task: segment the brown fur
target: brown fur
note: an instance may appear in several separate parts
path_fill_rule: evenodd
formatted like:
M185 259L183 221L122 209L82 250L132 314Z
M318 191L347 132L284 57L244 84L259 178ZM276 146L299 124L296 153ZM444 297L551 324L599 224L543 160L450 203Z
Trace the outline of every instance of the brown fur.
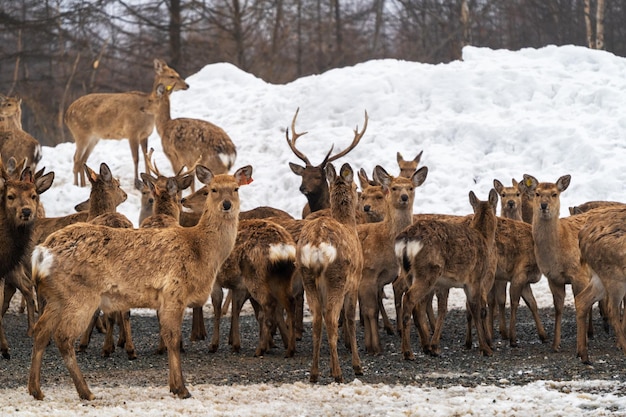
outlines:
M593 209L597 208L612 207L618 207L626 205L620 202L606 201L589 201L577 206L569 207L570 216L571 215L581 214Z
M227 173L233 165L236 158L236 148L229 136L222 128L204 120L187 118L180 118L172 119L170 113L170 91L166 91L165 86L159 85L151 96L149 105L144 110L155 115L156 127L162 143L163 151L168 158L175 173L180 172L185 166L190 170L197 164L201 164L207 167L217 174ZM194 183L190 189L195 190Z
M252 168L248 166L240 169L233 175L213 175L208 169L197 165L196 173L200 181L210 185L211 191L202 216L197 226L189 228L141 229L118 229L84 224L72 225L49 236L43 244L37 247L33 255L33 276L47 302L47 307L35 326L33 352L28 386L30 394L37 399L43 399L40 383L42 356L51 336L61 352L80 397L89 400L94 398L76 362L73 341L87 326L94 311L99 307L106 311L120 311L137 307L152 308L158 311L162 335L168 350L170 391L182 399L190 396L183 379L180 355L181 328L184 311L187 305L203 305L210 293L216 273L233 248L237 232L239 205L238 187L250 181Z
M4 168L0 164L0 277L6 277L22 265L28 265L27 257L30 253L32 248L32 237L38 205L40 200L39 195L49 189L54 179L54 173L52 172L35 179L29 167L24 170L19 179L10 179ZM0 315L0 351L5 358L9 358L8 345L2 325L2 320ZM4 299L4 283L2 283L1 295ZM5 300L1 299L0 306L4 304Z
M138 180L139 145L145 154L147 150L147 141L154 128L155 122L154 116L141 110L147 104L150 94L136 91L118 93L93 93L80 97L70 105L65 113L65 123L74 138L76 149L73 168L75 185L85 186L86 182L82 169L86 163L93 149L100 139L128 139L134 164L134 179ZM172 91L188 89L188 85L175 70L162 61L155 58L154 62L155 76L153 89L160 84L166 84Z
M560 177L556 183L539 182L532 176L524 174L524 183L530 191L535 193L533 212L532 232L535 245L535 252L536 260L542 274L546 276L553 296L555 311L555 327L552 347L554 351L560 351L561 325L565 296L565 285L570 284L575 298L588 284L591 277L589 268L580 261L581 254L578 239L578 234L585 223L585 215L573 216L560 219L560 194L568 188L571 177L567 175ZM576 303L577 315L578 317L578 303ZM591 325L587 331L592 332ZM579 322L578 326L585 326Z
M12 156L18 161L27 160L28 165L33 173L36 171L36 167L42 157L42 153L41 146L37 140L22 129L21 120L21 99L3 96L0 100L0 154L3 162L6 166Z
M398 176L406 178L410 178L412 174L416 171L422 156L423 152L424 151L420 151L412 160L404 160L404 159L400 152L397 152L397 162L400 169Z
M380 166L375 166L375 179L381 183L386 197L386 213L383 222L358 225L357 229L363 252L363 275L359 288L359 307L364 321L365 343L366 351L371 354L379 354L381 349L378 331L378 318L382 301L381 294L384 286L393 282L398 274L398 265L394 250L395 236L412 223L413 205L416 188L423 184L427 176L428 168L423 166L409 178L391 176ZM391 334L394 329L390 328Z
M299 109L298 107L291 124L292 138L289 138L289 128L286 129L286 139L289 146L293 153L306 164L304 167L293 163L289 163L292 172L302 178L300 192L304 194L307 199L307 203L303 209L302 214L302 218L306 218L310 213L330 207L330 199L329 188L326 176L325 168L326 164L330 163L344 156L357 146L366 130L368 121L368 115L365 111L365 121L362 131L358 133L358 125L354 132L354 137L352 143L344 150L332 156L329 156L333 149L331 148L321 163L317 166L313 166L306 155L296 148L296 142L299 137L308 132L296 133L295 124Z
M584 363L590 363L588 351L587 335L584 328L585 318L594 302L606 299L606 310L609 321L614 330L617 344L624 354L626 351L626 338L623 319L621 312L621 305L626 295L626 264L625 260L626 236L626 206L622 205L608 208L607 210L597 210L587 218L587 224L579 231L579 244L581 252L581 262L591 267L592 277L589 284L576 298L577 321L577 353Z
M419 306L418 322L418 330L423 351L436 356L439 352L438 341L432 339L425 320L424 301L437 285L464 287L469 309L477 330L480 350L484 355L489 356L493 354L485 321L487 296L495 278L497 263L495 237L497 221L495 213L497 201L497 193L492 189L487 202L482 202L470 191L470 201L475 213L469 225L458 222L451 222L432 220L418 221L401 232L396 238L395 251L398 259L409 280L409 290L404 294L402 318L402 351L405 359L414 360L414 355L410 347L410 319L415 306Z
M362 370L356 339L355 316L359 283L362 271L363 259L356 229L355 209L357 197L352 168L347 164L343 164L338 176L332 164L326 164L326 175L330 183L330 196L332 217L323 217L310 221L306 221L302 228L297 245L296 259L302 278L309 306L313 316L313 355L310 373L310 382L317 382L319 378L319 362L322 337L322 327L325 323L329 343L331 375L336 382L342 382L343 378L337 351L339 317L343 309L345 318L343 325L345 341L352 351L352 366L356 375L362 375Z

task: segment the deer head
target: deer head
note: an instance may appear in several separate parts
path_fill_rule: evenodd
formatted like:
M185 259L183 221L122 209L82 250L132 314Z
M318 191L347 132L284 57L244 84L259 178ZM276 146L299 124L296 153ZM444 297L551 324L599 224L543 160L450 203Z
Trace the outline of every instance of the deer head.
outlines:
M414 159L410 160L404 160L404 159L400 152L397 152L397 162L400 169L399 177L410 178L412 174L416 171L422 155L424 151L420 151Z
M305 154L296 148L296 142L299 137L304 135L308 132L297 133L295 127L296 119L299 111L299 107L294 116L291 124L292 138L289 137L289 127L286 131L286 139L289 146L293 153L306 164L305 166L289 163L290 168L294 173L302 178L300 190L306 197L308 202L308 212L313 212L330 207L330 202L328 185L325 170L326 165L344 156L354 149L361 139L367 128L368 118L367 112L365 112L365 120L362 131L358 132L358 125L354 131L354 137L352 143L345 149L332 156L333 146L328 152L322 162L316 166L313 165ZM303 212L303 217L308 214L306 206Z

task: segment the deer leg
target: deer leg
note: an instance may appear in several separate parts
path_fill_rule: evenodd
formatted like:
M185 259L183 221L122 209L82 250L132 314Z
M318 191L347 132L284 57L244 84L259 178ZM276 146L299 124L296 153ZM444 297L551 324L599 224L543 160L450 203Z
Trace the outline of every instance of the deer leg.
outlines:
M496 306L498 310L499 328L500 335L503 340L507 340L511 337L508 331L508 328L506 320L506 309L505 311L507 281L495 280L489 295L490 301L489 303L490 317L488 321L488 326L490 326L492 335L494 333L493 326L493 322L494 310Z
M484 356L493 356L493 351L489 345L486 327L486 318L487 314L486 307L482 302L482 296L480 288L477 284L473 286L466 286L465 291L470 311L472 316L472 320L475 324L477 335L479 342L479 347Z
M319 381L319 364L321 345L321 336L323 321L322 316L321 305L319 301L319 295L316 288L307 288L306 291L307 301L312 313L312 332L313 346L312 361L310 373L310 382L315 383Z
M185 307L184 303L177 300L173 300L165 303L159 310L159 318L161 325L161 335L168 351L169 379L169 386L172 393L180 398L189 398L191 395L185 386L181 365L181 357L180 346L182 338L182 330L181 332L184 311Z
M401 334L401 326L402 304L402 298L408 287L404 276L400 275L393 281L392 286L394 294L394 303L396 315L396 330L398 334Z
M28 386L29 393L37 400L42 400L44 396L41 390L41 385L40 380L42 360L45 350L51 339L53 325L61 318L55 313L51 313L47 308L40 317L35 325L33 335L33 347L32 352ZM51 316L55 314L55 318Z
M389 319L388 315L384 306L383 300L385 299L384 287L380 289L378 300L379 300L378 306L382 319L383 323L383 327L388 335L393 335L394 333L393 326Z
M296 340L295 330L296 322L296 313L295 315L296 302L294 297L291 292L291 288L287 289L283 287L282 291L279 294L279 301L287 315L287 336L285 357L293 357L295 353L296 347L295 348ZM279 313L280 317L276 319L282 322L282 312Z
M292 280L293 286L293 292L295 299L295 334L296 340L301 340L304 332L303 318L304 312L304 289L301 277L297 269Z
M4 294L3 298L1 314L4 316L8 310L10 305L11 300L17 290L15 286L7 282L8 277L1 280L2 290Z
M588 322L588 317L593 304L605 297L606 291L598 276L594 274L586 287L575 295L576 324L577 330L577 356L580 357L582 362L586 364L591 364L588 354L588 334L587 330Z
M356 375L363 375L363 371L358 351L358 347L356 337L356 323L355 319L356 311L356 307L358 296L357 291L347 292L344 302L345 321L344 326L349 341L352 359L352 367Z
M426 277L422 277L418 280L414 280L413 284L405 293L403 298L402 327L402 344L401 344L403 355L405 360L414 360L415 358L410 346L410 323L411 317L416 306L424 303L427 299L427 295L432 289L428 279L421 279ZM424 352L430 354L430 331L424 315L426 314L418 313L418 321L417 326L421 344ZM425 307L420 306L420 310ZM435 282L436 278L431 281Z
M122 343L122 335L124 335L123 345L127 354L128 360L133 360L137 358L135 346L132 339L132 335L130 321L130 310L128 310L119 313L121 321L120 330L120 340L117 344Z
M366 351L368 354L377 355L381 353L380 341L378 335L378 309L379 291L375 286L365 285L361 285L359 289L359 303L365 326L364 327Z
M214 353L219 349L220 325L222 314L222 307L223 293L222 288L217 285L214 285L211 295L211 300L214 311L214 315L213 322L214 323L212 336L211 341L209 345L209 352Z
M536 326L539 338L543 344L547 341L547 334L542 323L539 315L537 303L532 291L530 284L526 283L523 287L521 291L521 296L526 304L530 310L533 316ZM511 322L511 326L514 326L515 322ZM510 297L513 297L512 293Z
M330 353L330 357L331 375L336 383L342 383L343 381L342 371L339 362L337 346L338 342L338 322L340 313L344 303L339 303L338 300L333 300L332 304L329 302L324 313L324 321L326 325L326 329Z
M83 188L86 184L85 173L83 168L94 148L99 141L99 138L91 137L87 137L83 139L85 140L77 139L75 137L76 149L74 156L74 164L73 168L74 178L74 185L79 185ZM85 143L84 147L77 145L80 143ZM80 180L80 185L79 182L79 178Z
M560 352L561 330L561 324L563 312L565 296L565 284L561 284L555 283L548 279L550 289L552 293L553 297L553 302L555 310L554 336L552 348L554 352Z
M606 300L606 314L609 321L615 332L617 344L625 355L626 353L626 335L622 323L620 311L622 302L626 291L626 286L621 282L618 287L614 287L614 291L611 291Z
M104 313L104 319L107 323L106 330L105 339L102 350L102 357L108 358L115 349L114 338L113 334L115 326L119 312L113 312L109 313Z
M430 344L432 344L430 348L434 355L440 355L441 351L440 345L440 341L447 311L449 293L449 289L439 288L436 290L437 296L437 318L434 327L433 335L432 335ZM428 300L427 296L427 300L432 306L432 302Z
M240 317L241 311L245 302L249 297L247 290L232 290L232 301L231 323L229 335L229 343L233 352L239 352L241 347L240 330ZM255 305L251 299L251 304Z
M208 334L204 322L203 311L203 307L193 307L192 312L192 329L190 339L192 341L205 340Z
M28 326L27 335L32 337L32 331L35 321L35 314L36 308L32 283L30 277L23 268L20 268L12 273L16 275L16 285L22 294L22 301L25 302L27 314Z
M81 352L85 352L89 344L92 333L95 325L100 316L100 311L101 310L97 309L93 314L92 318L88 325L86 330L82 334L80 339L78 351Z
M10 359L9 349L8 344L6 337L4 328L3 323L4 311L0 316L0 351L2 355L5 359ZM4 304L5 283L5 279L0 279L0 305Z

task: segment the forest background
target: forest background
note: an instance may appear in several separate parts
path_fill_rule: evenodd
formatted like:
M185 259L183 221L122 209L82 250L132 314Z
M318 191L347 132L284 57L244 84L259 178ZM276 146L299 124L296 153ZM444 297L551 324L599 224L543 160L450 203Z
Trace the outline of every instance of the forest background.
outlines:
M301 77L374 59L390 58L436 64L460 59L462 47L469 44L473 46L515 50L526 47L572 44L607 50L619 56L626 56L626 1L618 0L90 0L0 0L0 94L21 96L23 103L23 128L45 145L50 146L73 140L63 123L63 111L78 97L92 92L149 91L152 86L154 57L164 59L185 78L211 63L227 62L270 83L287 83Z

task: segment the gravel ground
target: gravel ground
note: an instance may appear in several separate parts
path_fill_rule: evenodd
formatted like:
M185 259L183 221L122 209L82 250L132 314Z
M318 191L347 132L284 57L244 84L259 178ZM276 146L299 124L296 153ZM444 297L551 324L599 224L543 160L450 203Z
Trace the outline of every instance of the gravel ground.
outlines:
M384 354L371 356L361 353L365 374L359 378L363 383L406 384L433 387L492 385L521 385L538 380L626 380L626 358L616 347L612 336L604 331L599 313L594 309L596 336L590 342L590 352L594 365L584 365L575 357L575 322L573 308L565 308L563 327L562 351L558 353L551 352L550 343L543 344L538 340L532 318L526 308L520 308L518 327L519 348L512 348L497 335L494 341L495 351L492 358L481 357L476 346L470 350L464 350L465 311L457 309L449 310L441 343L443 354L439 357L424 356L420 351L416 331L412 331L412 345L416 354L416 361L410 362L402 359L399 336L381 333ZM183 332L184 339L183 370L186 380L191 384L245 384L271 382L291 383L308 381L311 352L311 338L310 323L305 323L305 336L298 342L296 357L289 359L284 358L281 343L262 358L253 358L258 332L256 321L250 314L242 317L242 350L233 354L227 344L228 318L223 319L220 350L216 353L208 353L208 341L189 342L191 318L189 313L185 318ZM87 352L78 354L80 367L91 386L163 386L167 384L167 357L154 354L157 344L157 322L155 316L133 314L132 320L133 337L137 347L138 360L129 361L123 349L118 348L109 359L99 356L104 336L95 332ZM10 346L11 360L0 359L0 383L2 387L26 389L30 361L31 339L26 336L26 316L10 311L5 315L5 325ZM51 345L45 353L42 374L42 386L72 385L64 364L55 347ZM340 344L340 359L346 382L354 379L347 350ZM333 382L329 375L328 350L323 343L320 383L327 384ZM553 326L552 309L543 308L540 313L545 327L550 333ZM210 336L212 329L210 308L205 307L205 318ZM362 345L363 331L358 326L358 342Z

